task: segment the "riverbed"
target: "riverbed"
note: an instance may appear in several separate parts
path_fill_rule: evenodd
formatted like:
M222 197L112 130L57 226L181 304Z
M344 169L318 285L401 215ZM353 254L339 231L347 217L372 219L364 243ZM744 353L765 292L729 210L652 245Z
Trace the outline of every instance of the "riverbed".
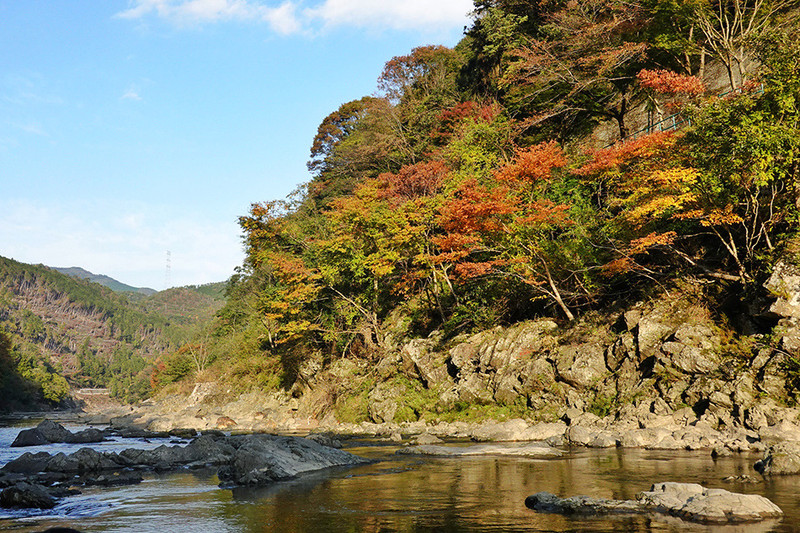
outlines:
M33 532L56 526L75 528L85 532L189 533L290 532L590 532L635 531L650 532L695 531L728 533L797 531L800 523L800 499L797 494L797 477L778 477L752 484L723 482L726 477L747 474L757 477L751 466L757 457L749 454L713 459L707 451L651 451L635 449L608 449L566 448L562 457L543 459L496 457L425 458L393 454L401 446L361 440L347 450L379 462L353 468L328 470L263 488L227 490L219 488L215 471L188 471L165 475L149 474L140 485L115 488L81 488L83 495L67 498L51 511L20 512L0 509L0 531ZM765 495L783 509L786 516L780 521L737 526L709 527L660 516L577 518L537 513L526 508L523 502L528 495L544 490L562 496L582 494L605 498L630 499L657 481L695 482L732 491ZM0 465L21 452L42 450L7 448L20 428L0 428ZM134 440L96 445L106 447L157 446L164 442Z

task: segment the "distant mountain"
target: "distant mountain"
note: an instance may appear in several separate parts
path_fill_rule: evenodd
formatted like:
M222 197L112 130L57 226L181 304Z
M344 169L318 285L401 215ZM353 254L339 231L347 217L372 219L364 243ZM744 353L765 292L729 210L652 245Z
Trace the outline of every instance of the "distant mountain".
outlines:
M113 396L126 400L141 399L151 393L151 377L160 359L168 357L188 343L192 343L224 304L224 283L175 288L159 292L127 286L105 276L96 276L81 268L54 269L40 265L29 265L0 256L0 411L34 403L38 399L56 403L67 396L70 387L108 387Z
M118 281L108 276L104 275L95 274L79 267L50 267L59 272L80 279L86 279L90 281L107 287L116 292L129 292L141 294L148 296L155 294L157 291L150 288L140 288L131 286Z

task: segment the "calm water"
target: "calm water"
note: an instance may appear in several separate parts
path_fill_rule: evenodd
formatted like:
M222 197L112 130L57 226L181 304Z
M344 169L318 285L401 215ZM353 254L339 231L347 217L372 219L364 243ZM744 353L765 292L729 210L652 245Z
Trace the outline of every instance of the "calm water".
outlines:
M151 475L140 485L112 489L86 488L81 496L66 499L46 516L39 511L32 516L0 510L0 530L27 532L63 525L87 532L213 532L536 532L545 531L590 532L632 531L653 532L701 531L726 532L800 531L800 497L797 493L799 477L785 477L750 485L723 483L722 479L728 475L752 474L753 456L740 456L713 461L707 453L572 449L558 459L482 458L419 458L393 455L397 447L367 446L348 449L357 454L382 461L353 469L331 470L265 488L229 490L220 489L214 472L184 472L161 476ZM777 522L731 527L712 527L696 525L665 517L646 517L575 519L533 512L524 507L525 496L544 490L563 496L586 494L598 497L628 499L657 481L695 482L734 491L763 494L782 507L787 517ZM0 428L0 452L8 456L7 444L20 428Z

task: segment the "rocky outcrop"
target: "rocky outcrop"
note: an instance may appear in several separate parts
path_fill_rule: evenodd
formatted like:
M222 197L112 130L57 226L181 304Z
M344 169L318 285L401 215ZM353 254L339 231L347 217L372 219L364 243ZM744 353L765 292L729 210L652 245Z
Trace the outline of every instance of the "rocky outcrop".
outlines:
M45 488L39 485L21 482L13 486L3 489L0 493L0 507L11 508L29 508L50 509L55 507L57 501Z
M635 500L619 500L597 499L586 496L577 496L566 498L560 498L550 493L542 492L528 497L525 502L526 506L537 511L575 515L660 513L674 516L691 521L721 524L743 522L751 522L782 517L783 511L764 496L733 493L722 489L709 489L697 484L668 482L654 484L649 491L639 493Z

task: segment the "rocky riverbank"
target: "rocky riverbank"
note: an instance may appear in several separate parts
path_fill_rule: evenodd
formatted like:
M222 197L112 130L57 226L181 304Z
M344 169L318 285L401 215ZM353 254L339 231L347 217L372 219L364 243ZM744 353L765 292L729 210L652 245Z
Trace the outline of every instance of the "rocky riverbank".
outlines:
M328 432L401 438L423 434L480 441L546 440L554 444L602 447L615 446L666 449L706 449L717 454L744 452L762 453L779 441L800 441L800 409L794 408L797 392L790 356L800 347L800 291L800 275L782 262L766 286L779 297L775 301L751 302L751 311L710 309L703 298L703 287L687 283L666 295L582 319L567 325L541 319L444 341L437 332L425 339L389 339L386 350L376 359L307 360L300 369L298 380L289 391L237 393L225 382L197 382L189 394L163 395L133 408L121 408L86 414L81 420L91 424L133 425L155 431L185 428L242 432ZM772 329L770 337L755 331Z

